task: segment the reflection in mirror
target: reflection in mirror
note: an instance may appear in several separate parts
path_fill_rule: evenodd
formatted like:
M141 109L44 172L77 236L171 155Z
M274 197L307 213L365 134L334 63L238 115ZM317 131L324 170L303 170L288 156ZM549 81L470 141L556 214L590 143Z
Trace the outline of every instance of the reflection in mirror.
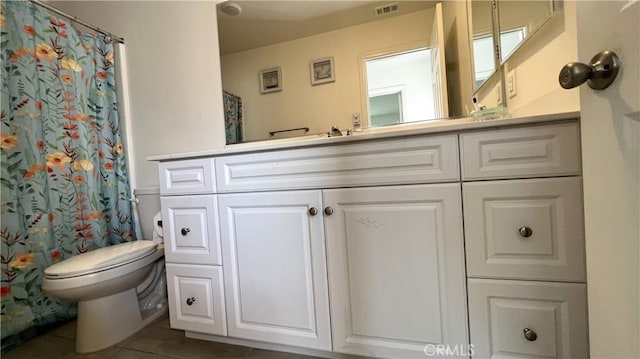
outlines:
M429 107L423 104L412 106L412 92L408 87L392 98L396 112L394 123L446 117L449 113L447 101L444 51L432 51L438 44L444 46L444 40L436 44L433 36L443 39L443 30L435 31L437 1L248 1L233 0L241 9L237 16L231 16L220 10L225 3L218 6L218 20L223 90L233 95L233 100L241 103L230 102L229 109L242 108L241 117L228 116L227 128L233 129L242 128L242 141L253 141L325 133L334 125L342 129L355 127L356 120L366 127L370 125L368 111L370 106L364 64L361 60L368 54L384 55L418 49L430 48L430 65L425 65L423 80L438 100L433 111L425 110L414 116L414 108ZM260 93L259 71L280 67L280 86L283 91ZM310 67L312 60L333 58L332 82L314 82ZM228 143L239 142L239 136L232 136ZM374 103L375 111L390 111L385 109ZM377 112L375 123L382 123L388 120L383 121ZM285 131L308 127L309 131ZM234 126L232 121L241 122L242 126ZM392 91L376 95L391 95ZM423 98L419 102L431 102Z
M376 94L370 93L369 101L370 115L371 126L381 126L402 123L404 116L403 96L402 89L396 89L395 91L387 94Z
M532 35L535 31L541 27L554 11L553 0L532 0L528 1L518 0L502 0L498 1L499 19L500 43L501 63L505 61L525 39Z
M493 22L492 5L493 0L468 0L468 15L471 20L473 57L474 71L474 89L478 90L483 83L496 71L496 66L494 54Z
M435 118L433 92L431 88L430 57L430 49L418 49L418 50L384 57L365 60L368 97L368 103L370 122L370 126L379 126L418 121Z
M468 0L468 11L471 15L473 37L474 79L476 92L495 72L497 68L509 58L517 48L549 19L554 10L553 0ZM494 39L499 39L499 47L500 59L496 61ZM497 11L492 10L495 2ZM498 24L496 31L497 37L493 32ZM495 25L494 19L498 19Z

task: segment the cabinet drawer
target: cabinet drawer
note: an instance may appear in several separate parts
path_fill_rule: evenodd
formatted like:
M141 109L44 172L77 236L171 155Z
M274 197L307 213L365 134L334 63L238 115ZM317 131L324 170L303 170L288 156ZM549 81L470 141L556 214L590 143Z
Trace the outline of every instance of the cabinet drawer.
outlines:
M175 264L167 263L166 268L171 328L218 335L227 335L222 266L204 266Z
M161 197L162 214L164 227L165 257L168 262L222 265L219 235L219 229L218 214L216 202L216 195L200 195L198 196L175 196Z
M522 358L526 357L547 358L588 358L588 350L586 285L582 284L468 279L470 336L475 358Z
M220 192L237 192L288 189L311 189L350 186L360 186L457 181L459 176L457 135L446 136L410 137L319 147L226 156L216 158L218 188Z
M584 282L586 278L582 202L581 177L564 178L513 180L467 183L463 183L465 236L468 276L473 277L574 281Z
M216 192L214 168L214 162L213 158L206 158L204 159L182 160L178 161L160 162L159 167L160 191L162 195L194 194L211 193Z
M460 135L463 180L472 180L502 178L540 177L562 175L580 175L580 157L579 128L576 122L550 125L502 129L493 129L489 131L473 132Z

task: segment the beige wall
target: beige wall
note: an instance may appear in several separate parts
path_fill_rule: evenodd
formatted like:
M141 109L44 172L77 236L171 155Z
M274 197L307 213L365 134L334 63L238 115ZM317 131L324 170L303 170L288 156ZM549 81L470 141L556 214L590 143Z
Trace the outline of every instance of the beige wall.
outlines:
M158 185L157 163L146 161L146 156L218 148L223 147L225 142L217 40L216 10L214 1L126 1L118 2L84 1L63 2L53 1L52 5L78 17L125 38L128 67L130 100L129 136L133 140L127 145L132 153L132 182L136 187Z
M245 140L267 139L269 131L303 127L310 127L310 133L326 132L333 124L342 128L352 128L351 114L365 112L361 98L360 58L367 53L391 51L417 43L428 44L434 12L432 8L401 16L346 28L300 39L223 56L221 61L224 89L242 98L245 124ZM336 82L312 86L310 82L309 60L334 56ZM278 66L282 69L283 92L260 94L257 76L260 70Z

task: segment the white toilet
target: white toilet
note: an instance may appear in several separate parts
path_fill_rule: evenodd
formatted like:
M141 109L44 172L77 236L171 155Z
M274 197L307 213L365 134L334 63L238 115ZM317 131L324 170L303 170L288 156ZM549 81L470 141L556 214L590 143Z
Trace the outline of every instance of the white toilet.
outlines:
M155 242L160 242L158 235L154 235L153 218L160 210L159 192L157 188L151 189L138 189L133 192L138 200L137 207L144 240L124 243L94 250L84 254L77 255L48 267L45 271L42 288L46 293L64 298L78 301L76 340L76 352L82 353L94 352L111 346L127 338L166 312L166 282L164 270L164 249L162 244L154 243L150 238L155 238Z

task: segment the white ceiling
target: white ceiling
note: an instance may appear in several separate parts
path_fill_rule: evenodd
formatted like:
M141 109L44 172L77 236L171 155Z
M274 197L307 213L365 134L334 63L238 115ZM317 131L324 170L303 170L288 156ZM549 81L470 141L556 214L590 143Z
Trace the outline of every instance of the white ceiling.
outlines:
M262 0L232 0L227 3L234 3L242 6L242 13L237 16L230 16L222 12L220 8L224 3L218 5L218 14L219 42L221 55L229 54L300 38L395 16L401 15L435 6L436 0L402 1L351 1L311 0L278 1ZM398 11L393 13L380 16L376 15L374 9L378 7L398 2Z
M319 1L315 0L297 1L256 1L232 0L227 2L237 4L242 8L241 16L247 19L254 19L278 21L304 21L316 17L347 10L357 7L376 2L377 1Z

